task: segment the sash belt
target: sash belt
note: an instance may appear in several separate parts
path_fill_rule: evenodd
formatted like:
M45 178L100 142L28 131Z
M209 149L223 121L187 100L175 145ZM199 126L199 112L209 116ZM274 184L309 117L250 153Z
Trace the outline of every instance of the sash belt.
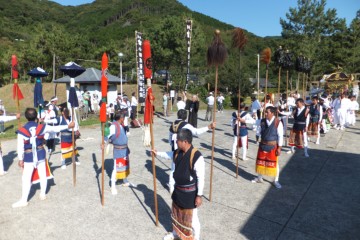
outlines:
M128 148L128 145L114 145L114 148L117 149L124 149Z
M27 149L23 152L27 153L31 153L32 151L32 149ZM44 146L42 145L40 146L38 146L37 149L38 150L44 149Z

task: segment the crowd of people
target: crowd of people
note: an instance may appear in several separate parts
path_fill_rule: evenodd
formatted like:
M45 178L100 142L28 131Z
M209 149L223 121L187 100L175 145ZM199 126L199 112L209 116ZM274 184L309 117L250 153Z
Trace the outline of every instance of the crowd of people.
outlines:
M355 125L356 119L355 113L360 109L355 96L342 93L329 95L315 95L303 100L297 93L289 95L284 93L279 96L278 102L274 102L274 97L267 95L262 102L252 96L250 109L246 108L245 104L241 99L240 110L232 113L231 125L233 134L233 140L231 156L232 160L241 159L247 161L248 137L249 124L256 133L256 141L258 145L255 167L256 176L251 182L256 183L263 183L265 176L274 178L274 186L278 189L282 188L279 180L280 172L278 161L284 145L291 146L287 153L292 154L298 149L303 149L305 158L310 156L308 148L309 143L320 144L320 134L325 134L332 128L340 131ZM174 231L165 236L164 239L187 238L200 239L200 225L197 209L201 206L204 185L205 167L204 159L201 153L192 143L193 137L215 129L216 125L212 115L215 99L211 91L206 99L207 105L205 121L212 121L209 125L197 128L199 104L198 96L194 94L191 99L187 99L185 91L177 97L177 118L171 125L169 129L169 151L159 151L152 149L154 155L172 161L171 171L169 175L169 190L173 199L172 210L172 219ZM79 165L81 161L77 157L76 139L72 139L72 133L78 130L76 115L72 117L70 111L65 107L59 107L57 103L58 99L55 95L38 111L33 108L27 108L24 113L28 122L17 131L17 141L18 165L23 168L22 179L22 192L20 200L12 204L13 208L24 207L28 205L28 198L34 170L38 172L40 184L40 200L46 200L47 174L48 164L46 155L54 152L56 143L55 139L59 138L61 150L60 161L62 169L66 169L66 160L75 156L75 164ZM117 195L116 181L121 180L123 186L130 186L128 179L130 172L128 139L129 133L128 119L135 119L137 115L137 110L138 103L134 92L130 101L125 94L119 95L115 102L108 105L107 110L108 121L112 122L105 134L105 142L100 144L103 150L108 144L113 145L113 158L114 162L110 182L111 191L112 195ZM98 112L98 101L89 99L90 95L86 91L82 98L83 104L88 104L88 108ZM12 120L16 118L20 118L20 114L10 118L3 117L5 110L0 101L0 122ZM218 99L218 112L222 112L224 98L221 93ZM2 156L0 148L0 175L7 174L3 167ZM164 116L167 116L165 101L167 106L168 94L163 95ZM289 134L287 134L289 117L293 119L293 124ZM240 158L239 149L243 152Z

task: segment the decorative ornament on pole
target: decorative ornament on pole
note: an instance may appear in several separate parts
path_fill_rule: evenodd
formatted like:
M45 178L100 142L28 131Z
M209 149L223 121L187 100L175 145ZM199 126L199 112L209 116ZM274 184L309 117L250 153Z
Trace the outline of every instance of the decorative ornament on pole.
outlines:
M148 40L144 40L143 42L143 46L142 51L143 51L144 69L144 75L145 79L152 79L152 63L151 52L151 48L150 41Z
M214 100L215 98L213 109L213 120L215 123L216 119L216 97L217 93L218 73L218 66L224 64L225 61L228 55L227 50L224 44L221 39L220 34L220 30L215 30L214 38L213 39L212 44L208 47L207 54L207 62L208 66L215 66L215 81ZM211 201L212 195L212 187L213 165L214 155L215 133L215 129L213 129L212 136L212 154L211 161L210 182L210 190L209 201Z
M120 70L119 68L120 74L120 94L122 98L123 96L123 89L122 85L123 81L122 72L122 62L124 55L124 54L120 52L121 53L118 53L119 60L120 66L119 65Z
M107 100L108 82L108 75L107 77L108 71L108 58L106 53L104 53L102 57L102 68L101 83L101 87L102 97L100 109L100 121L101 123L105 123L107 120L106 108Z
M29 76L37 78L36 79L36 81L34 89L34 107L39 107L39 108L43 107L44 103L44 100L42 92L42 88L41 77L45 77L48 76L48 73L43 69L39 67L33 69L27 73ZM39 114L41 114L41 109L39 109Z
M241 87L241 53L245 46L248 40L244 32L241 28L235 28L232 32L232 46L233 48L237 48L239 51L239 71L238 90L238 115L240 115L240 111ZM238 177L238 161L239 151L239 147L237 144L236 157L237 155L236 168L236 177ZM239 140L239 131L237 131L237 136Z
M264 49L261 54L261 62L265 64L266 64L266 70L265 87L265 97L267 94L268 79L268 75L269 65L271 61L271 49L268 47Z
M71 106L71 121L74 122L76 121L76 117L75 113L74 108L79 106L78 99L76 94L75 85L75 79L73 79L87 70L83 68L79 65L73 62L69 62L63 66L59 67L62 72L70 77L70 85L68 101ZM73 145L72 150L72 154L73 176L73 185L75 188L76 184L76 173L75 154L76 156L75 149L75 144L74 127L72 130L72 143Z
M23 99L24 98L22 93L18 84L18 75L19 77L18 70L18 62L16 56L17 55L12 55L11 64L12 64L11 73L12 79L14 79L13 92L13 99L16 100L17 113L20 113L20 105L19 101ZM22 127L21 126L20 119L18 119L18 128Z

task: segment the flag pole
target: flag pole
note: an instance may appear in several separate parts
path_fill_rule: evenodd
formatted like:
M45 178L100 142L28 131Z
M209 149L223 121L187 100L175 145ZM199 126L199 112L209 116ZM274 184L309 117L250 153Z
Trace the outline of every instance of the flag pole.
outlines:
M227 50L224 44L221 39L220 34L220 30L215 30L214 38L212 44L208 47L207 54L207 62L208 66L215 66L215 89L214 98L215 98L213 111L214 115L213 118L213 122L216 122L216 96L217 92L218 74L218 66L223 64L225 61L227 57ZM211 160L210 181L210 189L209 200L211 203L212 197L212 189L213 169L214 155L215 133L215 129L213 129L212 136L212 149Z
M157 193L156 174L156 170L155 155L153 151L152 153L152 167L153 175L154 193L155 212L156 220L156 226L158 226L158 208ZM151 145L151 149L155 149L154 141L153 126L153 108L151 105L151 112L150 127Z

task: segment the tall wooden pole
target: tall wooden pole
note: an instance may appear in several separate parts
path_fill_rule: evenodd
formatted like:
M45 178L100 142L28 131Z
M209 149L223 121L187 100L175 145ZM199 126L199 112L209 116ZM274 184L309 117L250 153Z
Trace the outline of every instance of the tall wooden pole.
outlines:
M155 155L152 151L152 166L153 176L154 194L155 210L156 222L156 226L158 226L158 208L157 193L156 174L156 166L155 159ZM151 145L151 149L155 149L154 143L153 126L153 106L151 106L151 112L150 116L151 116L150 123L150 127Z
M104 171L105 157L105 149L102 149L102 167L101 174L102 172L101 187L101 203L103 207L104 205L104 173L105 175ZM101 129L102 141L102 145L104 142L104 134L105 122L101 122Z
M240 85L241 79L241 50L239 50L239 79L238 86L239 90L238 97L238 113L237 115L239 118L240 114L240 108L241 100L240 102L241 94L241 89ZM238 174L239 158L239 143L238 145L240 135L239 133L239 129L237 120L235 121L237 132L237 137L236 154L236 178L238 178Z
M76 147L75 143L74 128L72 128L72 145L73 143L72 150L72 157L73 173L73 185L75 188L76 184L76 172L75 155L75 145ZM74 107L72 107L72 110L71 121L74 122L75 115L74 111Z
M210 188L209 201L213 200L212 199L212 183L213 175L214 155L215 133L215 129L213 129L212 134L212 149L211 162L210 179ZM216 108L217 100L216 102L217 92L218 74L218 65L216 65L215 70L215 87L214 96L215 102L214 100L213 115L213 122L216 122Z

